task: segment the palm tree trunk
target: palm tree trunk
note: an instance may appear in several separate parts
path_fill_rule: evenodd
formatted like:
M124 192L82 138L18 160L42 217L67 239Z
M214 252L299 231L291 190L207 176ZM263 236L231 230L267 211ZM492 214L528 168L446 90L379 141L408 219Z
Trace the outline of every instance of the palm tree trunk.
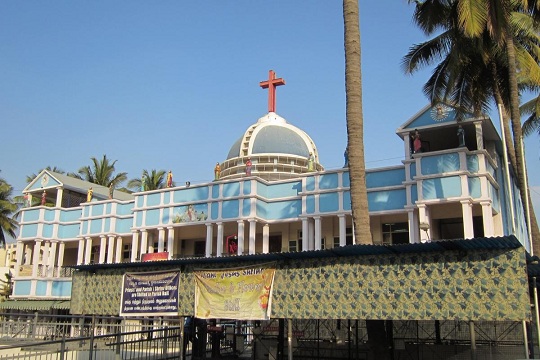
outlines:
M510 106L511 120L516 161L516 172L518 187L520 191L520 195L524 209L524 213L527 219L531 220L531 226L528 230L533 238L532 250L535 254L539 252L540 239L536 238L538 231L533 231L535 228L538 230L538 226L536 218L531 216L532 203L527 195L527 176L524 165L524 152L522 138L522 133L521 120L519 108L519 94L516 73L517 69L514 44L512 34L506 33L506 49L508 58L509 74Z
M348 142L347 147L349 159L350 190L352 214L356 243L365 244L371 244L372 240L370 228L368 206L365 169L363 134L362 88L361 83L361 57L358 0L343 0L345 56L346 111Z

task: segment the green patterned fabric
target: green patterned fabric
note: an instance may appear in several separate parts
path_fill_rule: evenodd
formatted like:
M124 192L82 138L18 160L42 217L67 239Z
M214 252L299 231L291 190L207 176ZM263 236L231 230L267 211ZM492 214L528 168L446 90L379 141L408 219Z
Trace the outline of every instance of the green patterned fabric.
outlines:
M524 248L512 250L453 251L387 255L372 255L353 257L339 257L290 261L278 261L272 299L272 318L323 319L455 320L518 321L531 318ZM122 273L138 271L135 267L121 269L97 270L96 275L86 271L74 272L72 293L71 312L77 314L115 315L119 313L122 278ZM189 315L194 313L194 291L193 268L186 265L181 272L179 292L179 315ZM174 267L144 268L144 271L170 270ZM244 263L230 264L226 267L250 266ZM206 268L219 268L217 264Z

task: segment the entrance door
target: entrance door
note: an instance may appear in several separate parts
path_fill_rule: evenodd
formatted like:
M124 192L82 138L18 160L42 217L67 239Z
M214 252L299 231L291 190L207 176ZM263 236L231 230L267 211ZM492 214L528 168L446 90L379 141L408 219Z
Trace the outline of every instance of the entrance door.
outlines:
M282 238L281 234L277 235L270 235L269 238L269 251L270 253L281 252L282 250Z

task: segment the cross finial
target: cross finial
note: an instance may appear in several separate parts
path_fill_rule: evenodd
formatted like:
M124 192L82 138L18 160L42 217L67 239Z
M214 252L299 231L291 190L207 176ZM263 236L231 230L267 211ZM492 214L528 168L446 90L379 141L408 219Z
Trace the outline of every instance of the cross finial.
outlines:
M281 78L276 79L275 72L272 70L269 71L269 76L268 80L260 82L260 86L264 89L269 88L268 103L268 112L275 112L276 104L276 86L285 85L285 81Z

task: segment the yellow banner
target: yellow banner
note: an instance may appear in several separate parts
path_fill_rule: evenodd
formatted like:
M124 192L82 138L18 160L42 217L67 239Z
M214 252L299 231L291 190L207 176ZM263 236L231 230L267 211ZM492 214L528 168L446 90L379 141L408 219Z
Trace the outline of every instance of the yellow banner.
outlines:
M194 272L196 281L195 298L195 317L205 319L226 319L249 320L268 320L270 316L273 281L275 272L274 264L253 267L213 270L198 270Z

